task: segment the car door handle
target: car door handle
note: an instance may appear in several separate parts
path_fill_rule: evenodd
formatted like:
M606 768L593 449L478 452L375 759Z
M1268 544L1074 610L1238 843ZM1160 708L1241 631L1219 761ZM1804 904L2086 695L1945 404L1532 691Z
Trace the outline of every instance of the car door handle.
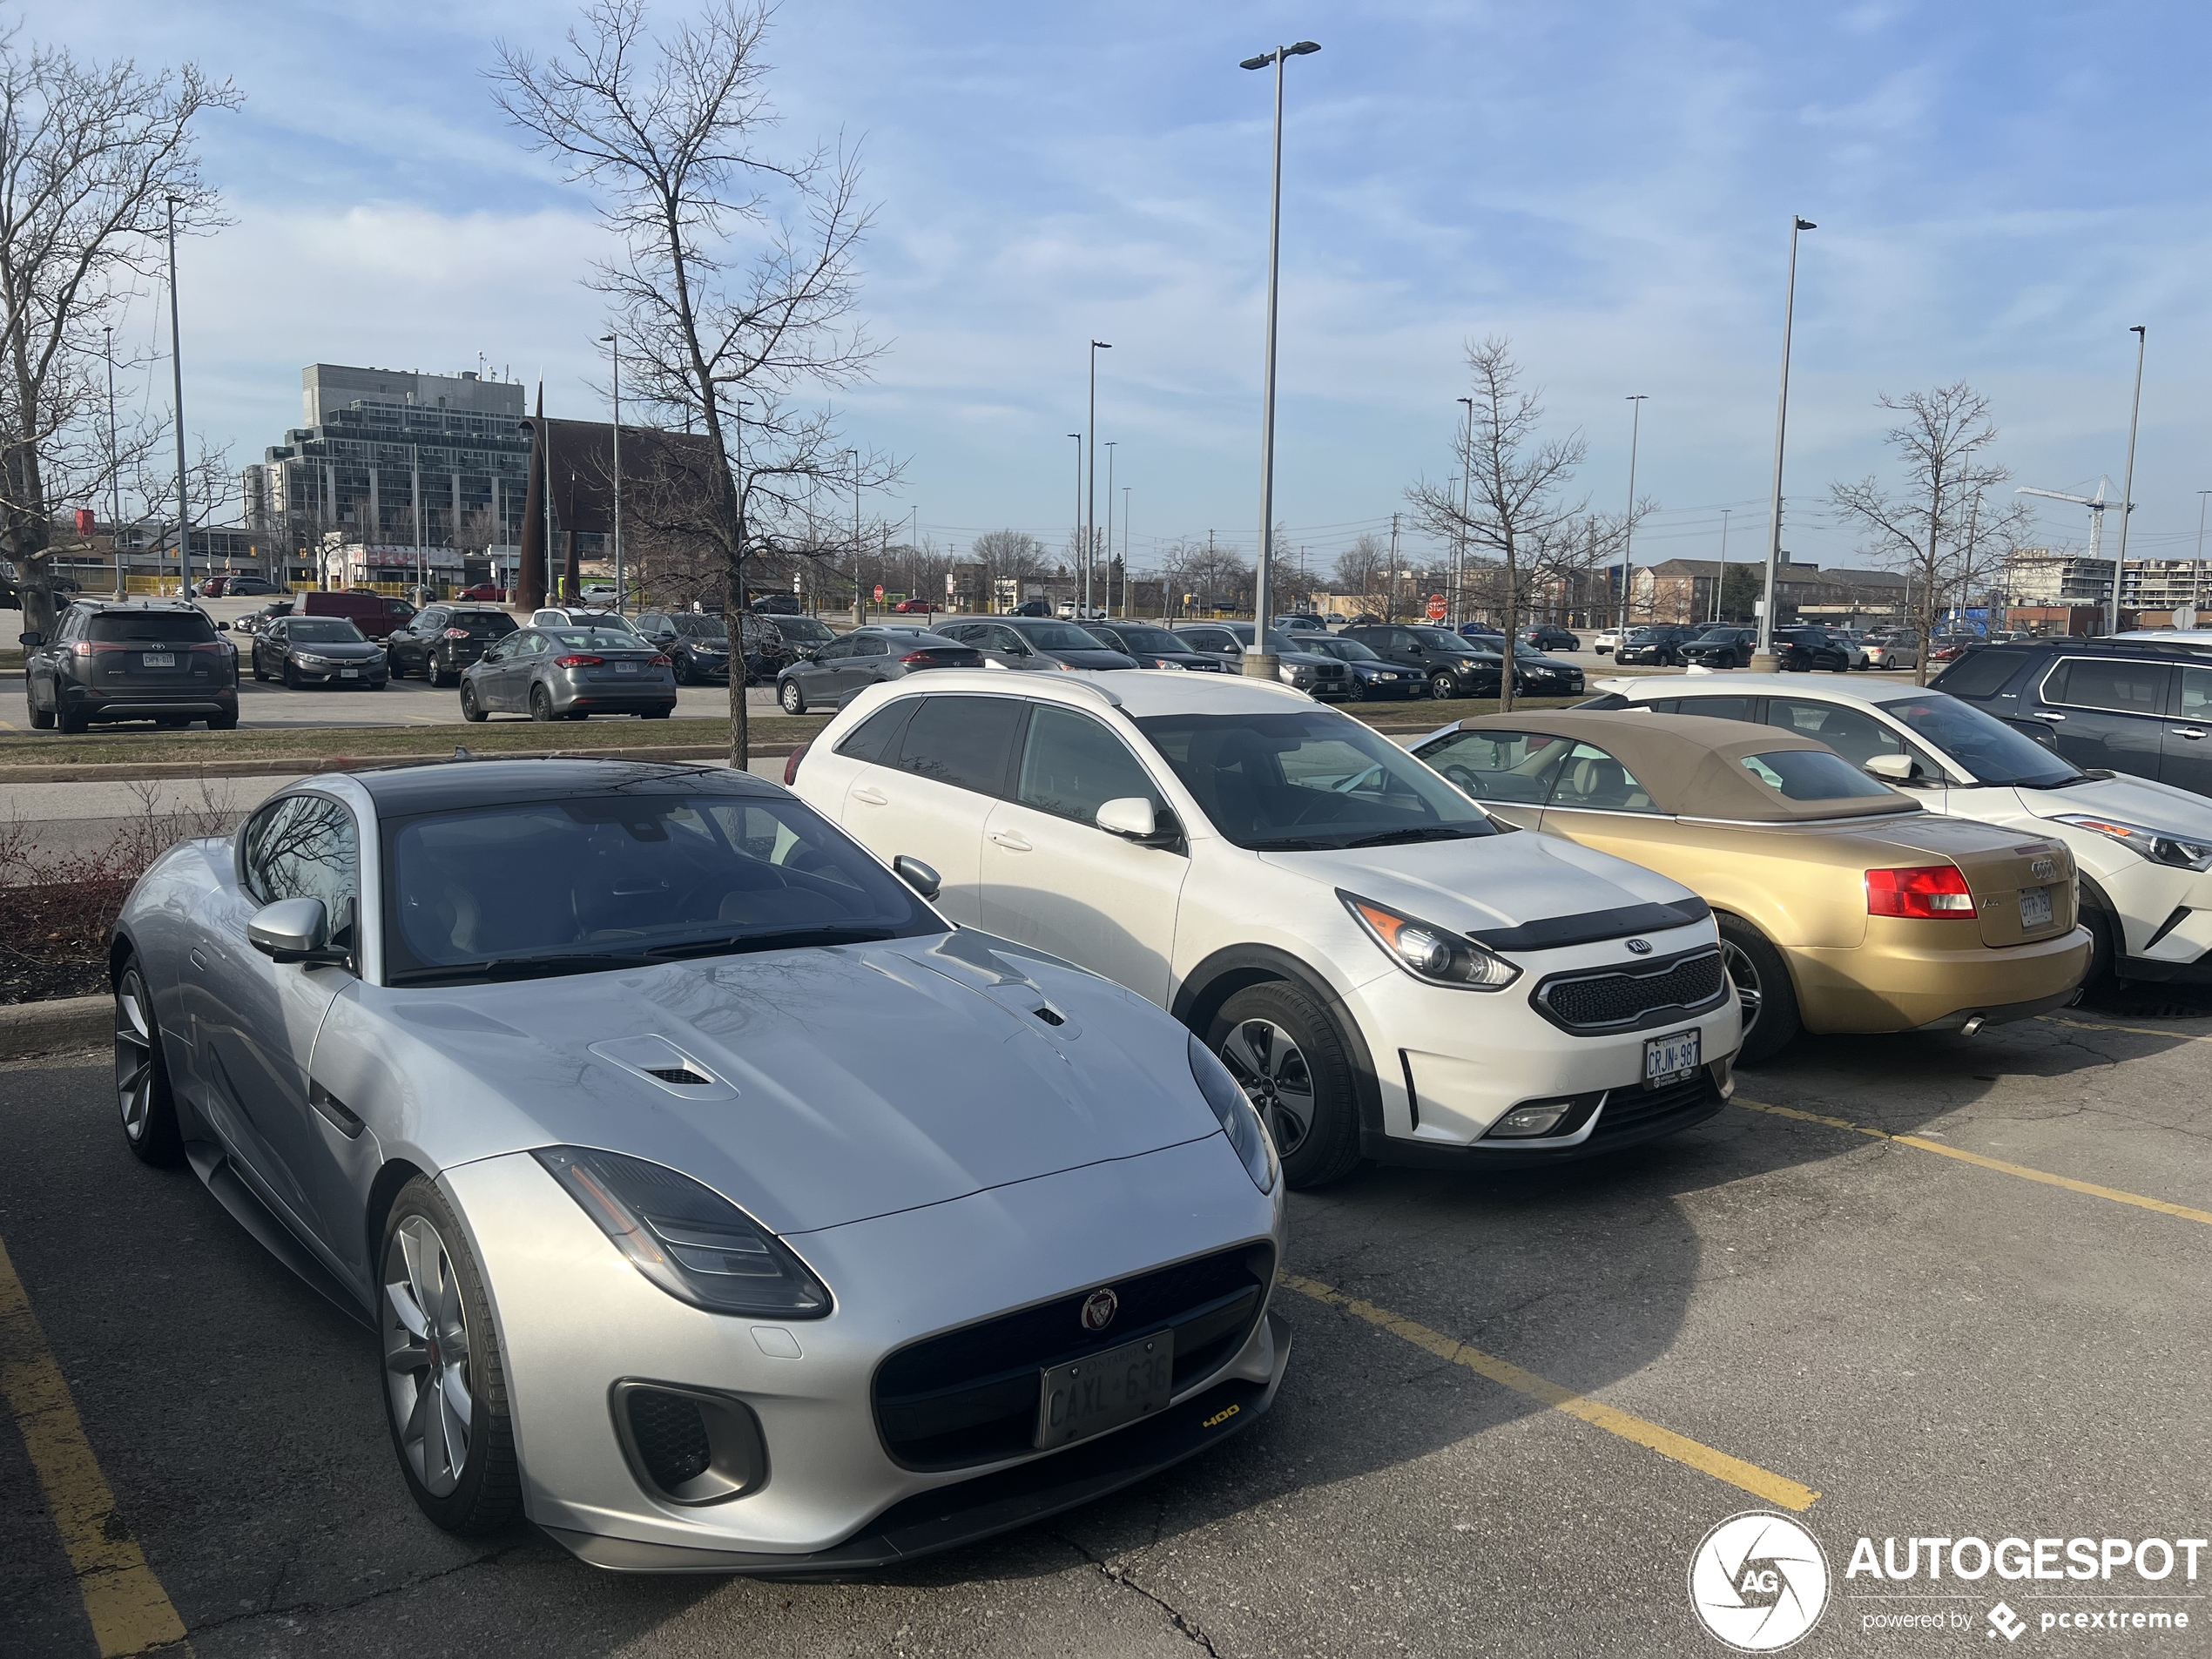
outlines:
M2193 727L2169 727L2169 733L2193 740L2202 738L2206 734L2202 729Z
M991 831L988 838L995 844L1010 851L1027 852L1034 849L1032 843L1017 833L1008 831Z
M852 798L856 801L873 806L880 806L889 804L887 796L871 786L862 786L853 789Z
M2037 718L2047 720L2052 720L2063 722L2067 717L2062 713L2047 710L2039 711Z
M204 970L206 967L206 960L197 947L188 950L188 957L194 968Z

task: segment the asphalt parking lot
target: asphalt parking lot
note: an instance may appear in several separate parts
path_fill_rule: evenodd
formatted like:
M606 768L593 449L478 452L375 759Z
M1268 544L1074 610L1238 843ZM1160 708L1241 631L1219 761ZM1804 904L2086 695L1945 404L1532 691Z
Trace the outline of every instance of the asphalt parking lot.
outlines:
M2190 1614L2188 1628L2107 1641L2101 1652L2201 1651L2210 1559L2196 1578L1891 1582L1845 1569L1859 1539L2204 1538L2212 1471L2202 1293L2212 1257L2212 1001L2178 1018L2172 1006L2094 1008L1961 1036L1808 1041L1740 1079L1738 1103L1698 1130L1608 1160L1512 1180L1379 1170L1293 1202L1293 1242L1278 1302L1298 1345L1274 1413L1222 1450L1085 1510L905 1569L844 1583L612 1578L578 1565L525 1527L482 1541L447 1538L417 1516L395 1470L379 1413L374 1345L291 1279L185 1174L143 1169L124 1150L102 1055L0 1068L0 1380L15 1422L0 1432L0 1653L117 1653L183 1629L199 1655L499 1651L570 1654L1723 1654L1691 1615L1685 1572L1706 1530L1746 1509L1793 1515L1821 1541L1832 1579L1830 1603L1797 1653L1992 1652L1986 1618L2001 1596L2036 1649L2098 1640L2042 1621L2112 1607ZM1945 1632L1871 1627L1933 1614Z

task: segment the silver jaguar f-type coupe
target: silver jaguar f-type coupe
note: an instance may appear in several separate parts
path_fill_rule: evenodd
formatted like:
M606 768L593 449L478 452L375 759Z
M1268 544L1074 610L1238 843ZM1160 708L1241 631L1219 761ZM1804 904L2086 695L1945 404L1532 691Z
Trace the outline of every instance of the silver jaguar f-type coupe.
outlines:
M1288 1353L1288 1332L1267 1306L1284 1234L1282 1184L1266 1131L1224 1069L1164 1013L1104 980L996 937L950 926L932 907L937 876L909 859L889 869L787 791L739 772L614 761L463 761L312 779L273 797L230 839L184 842L159 859L126 902L113 940L118 1096L128 1143L148 1163L189 1163L219 1200L279 1258L379 1334L381 1390L401 1470L418 1505L442 1527L480 1533L522 1513L584 1560L613 1569L790 1573L880 1565L1016 1526L1138 1479L1250 1426L1270 1406Z

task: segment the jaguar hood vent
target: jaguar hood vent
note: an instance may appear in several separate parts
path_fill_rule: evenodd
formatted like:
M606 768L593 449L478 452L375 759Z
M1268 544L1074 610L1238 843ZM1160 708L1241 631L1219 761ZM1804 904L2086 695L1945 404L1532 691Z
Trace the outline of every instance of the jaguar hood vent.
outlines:
M672 1095L685 1100L705 1102L736 1099L738 1090L718 1076L706 1064L685 1052L666 1038L657 1034L599 1042L589 1045L589 1051L602 1061L645 1080Z

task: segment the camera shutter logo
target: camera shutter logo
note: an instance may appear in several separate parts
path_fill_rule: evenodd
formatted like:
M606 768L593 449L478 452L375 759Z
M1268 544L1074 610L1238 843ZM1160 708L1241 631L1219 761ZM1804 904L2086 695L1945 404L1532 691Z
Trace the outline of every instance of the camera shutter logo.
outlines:
M1804 1526L1784 1516L1754 1511L1729 1518L1708 1532L1693 1554L1688 1579L1692 1609L1710 1635L1730 1648L1750 1653L1777 1652L1798 1642L1816 1626L1830 1597L1831 1575L1821 1545Z

